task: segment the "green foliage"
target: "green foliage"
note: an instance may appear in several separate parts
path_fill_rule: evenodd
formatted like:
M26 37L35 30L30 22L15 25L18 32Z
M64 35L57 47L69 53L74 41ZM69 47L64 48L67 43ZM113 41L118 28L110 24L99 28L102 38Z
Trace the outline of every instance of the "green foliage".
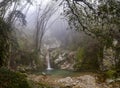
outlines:
M94 41L91 42L87 42L86 46L83 45L82 48L79 48L76 54L76 56L74 68L79 71L80 70L84 71L82 70L87 71L85 70L90 71L95 71L100 69L99 67L98 56L99 51L98 53L99 49L98 51L99 47L97 45L99 44ZM83 47L84 46L84 49Z
M19 64L23 65L27 65L32 64L33 58L34 58L32 53L30 52L21 51L20 53L19 51L19 57L15 57L17 58L15 60L16 64L21 65Z
M0 18L0 66L7 65L7 63L9 55L10 52L9 52L11 41L10 40L11 32L10 27L3 21L4 20Z
M42 70L44 66L42 65L44 64L42 60L36 52L21 50L23 51L19 52L19 54L15 59L15 63L18 67L19 72L20 71L24 70L22 71L27 71L36 70L37 69Z
M107 78L115 78L116 72L116 70L109 70L104 73Z
M0 68L0 88L30 88L30 87L27 82L25 75L24 75L20 73L11 71L5 68Z
M87 3L83 0L80 2L82 2L86 5L79 4L76 2L73 3L72 1L66 0L69 8L70 9L66 9L66 15L69 19L69 23L71 27L72 26L71 28L75 30L76 29L82 31L88 35L94 37L92 38L96 38L100 44L101 44L102 48L110 48L110 47L114 48L113 41L114 39L118 41L118 44L120 44L120 12L120 1L118 0L99 0L99 5L97 5L96 4L95 9L94 8L93 10L94 6L91 6L90 2L88 0ZM103 50L105 49L99 49L98 57L99 63L99 67L102 67L103 65ZM118 64L118 62L120 62L120 53L118 54L114 54L116 58L115 59L119 61L115 64ZM118 47L120 46L115 46ZM92 9L90 8L92 7ZM116 51L115 53L117 53Z
M76 53L76 57L80 63L81 61L82 63L82 59L84 58L84 49L82 48L78 48L77 55Z
M76 60L75 58L76 64L74 66L75 70L79 70L81 68L83 60L85 56L85 53L84 48L78 48L76 55Z

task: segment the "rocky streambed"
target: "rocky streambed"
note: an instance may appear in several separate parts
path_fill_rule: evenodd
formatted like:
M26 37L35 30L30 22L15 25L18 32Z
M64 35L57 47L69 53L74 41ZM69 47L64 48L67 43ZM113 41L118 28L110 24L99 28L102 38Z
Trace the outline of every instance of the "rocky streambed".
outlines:
M56 81L59 85L60 84L66 88L120 88L120 84L118 83L119 84L115 83L117 84L113 84L113 79L112 81L108 81L107 83L107 81L102 83L98 83L96 79L96 77L89 75L82 75L84 76L74 77L68 77L60 79Z
M52 76L40 75L30 75L28 76L28 80L32 80L36 83L40 83L49 85L50 87L51 88L120 88L120 81L118 80L116 81L108 79L104 82L98 82L96 76L92 75L88 75L90 74L86 75L83 75L75 77L63 77L65 78ZM42 88L46 88L48 87L44 87Z

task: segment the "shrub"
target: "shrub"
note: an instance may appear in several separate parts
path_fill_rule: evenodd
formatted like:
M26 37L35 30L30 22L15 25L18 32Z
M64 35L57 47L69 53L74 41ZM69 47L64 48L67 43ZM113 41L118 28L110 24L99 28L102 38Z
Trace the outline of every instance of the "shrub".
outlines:
M105 72L105 76L108 78L115 78L116 72L116 70L109 70Z
M26 79L25 75L24 75L21 73L11 71L5 68L0 68L0 88L31 88L28 84L27 80Z
M6 24L4 20L1 18L0 19L0 67L3 66L7 66L7 63L9 55L9 49L11 44L11 40L10 39L11 35L10 26L9 28L8 24Z
M82 64L85 54L85 52L83 48L79 48L77 51L76 55L75 59L76 58L75 60L76 62L74 66L75 71L76 70L79 70L81 68Z

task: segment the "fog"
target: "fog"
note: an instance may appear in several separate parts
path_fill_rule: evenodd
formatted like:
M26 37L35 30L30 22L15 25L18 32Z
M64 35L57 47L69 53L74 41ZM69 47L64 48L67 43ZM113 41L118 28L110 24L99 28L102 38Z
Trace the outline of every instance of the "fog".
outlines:
M69 37L70 34L71 36L72 31L69 27L66 19L63 14L63 7L62 5L58 7L56 11L52 16L50 19L47 24L46 30L47 30L45 33L43 40L45 39L49 39L48 38L52 41L53 38L53 42L55 38L58 42L59 41L62 42ZM24 29L22 25L22 27L20 27L20 31L21 29L24 33L25 31L25 34L30 35L28 34L33 35L34 33L35 28L36 30L35 26L36 28L36 21L37 13L36 15L37 11L37 5L38 7L41 2L40 0L39 1L33 2L33 4L28 7L30 8L27 8L28 10L26 14L27 25ZM44 1L46 2L42 3L41 8L41 15L42 13L42 9L44 12L44 10L46 6L47 4L48 6L49 1L47 0Z
M69 88L120 88L120 24L120 0L0 0L0 88Z

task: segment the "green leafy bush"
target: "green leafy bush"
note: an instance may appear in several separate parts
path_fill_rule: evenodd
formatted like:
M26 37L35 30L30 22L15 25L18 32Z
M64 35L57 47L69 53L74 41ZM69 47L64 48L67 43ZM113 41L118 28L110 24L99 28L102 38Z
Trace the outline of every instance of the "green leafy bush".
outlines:
M115 78L116 72L116 70L109 70L105 72L105 76L108 78Z
M5 68L0 68L0 88L31 88L28 83L26 79L25 75L24 75L20 73L11 71Z
M77 51L76 56L76 60L75 58L76 64L75 63L74 68L75 70L79 70L81 68L82 64L85 54L85 52L83 48L79 48Z
M97 56L98 52L98 47L96 47L96 44L91 44L85 47L82 47L78 48L75 59L75 63L74 68L76 71L95 71L99 70L99 66L98 55Z

